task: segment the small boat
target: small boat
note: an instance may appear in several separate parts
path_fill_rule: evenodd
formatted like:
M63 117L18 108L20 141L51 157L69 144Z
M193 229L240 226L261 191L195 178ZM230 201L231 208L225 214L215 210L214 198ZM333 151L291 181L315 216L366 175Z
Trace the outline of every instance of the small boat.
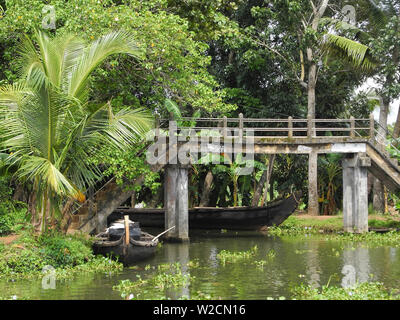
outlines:
M120 220L113 222L106 231L98 234L93 245L93 250L95 254L100 254L116 258L126 266L132 265L137 262L148 258L154 255L159 241L158 239L161 234L156 237L141 230L138 222L129 221L128 216L125 216L125 220Z
M296 209L302 193L298 192L285 199L271 203L267 206L259 207L238 207L216 208L200 207L189 209L189 229L216 229L239 230L258 230L263 227L277 226L284 222ZM120 208L113 212L109 217L109 222L119 218L122 214L129 215L130 219L140 222L141 226L150 227L164 228L164 209L150 209L132 208L128 209Z

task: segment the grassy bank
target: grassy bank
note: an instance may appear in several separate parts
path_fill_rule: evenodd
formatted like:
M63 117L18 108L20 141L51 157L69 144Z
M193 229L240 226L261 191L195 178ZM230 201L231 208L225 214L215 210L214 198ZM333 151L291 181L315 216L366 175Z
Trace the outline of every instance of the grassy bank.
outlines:
M282 224L280 226L281 230L288 229L293 231L297 230L301 233L335 233L343 231L343 215L325 216L294 215L292 215ZM389 228L400 229L400 217L396 216L397 217L385 215L371 214L373 215L369 215L368 221L369 227L378 228Z
M42 271L45 266L52 266L55 270L57 279L59 280L73 277L76 273L85 273L101 272L114 273L122 270L122 264L101 256L94 256L91 249L92 241L90 238L82 235L68 236L55 233L51 233L40 236L36 236L27 231L22 231L12 243L6 244L0 244L0 279L4 278L9 280L16 279L42 277L43 275Z
M400 232L396 231L400 226L400 219L395 217L380 215L369 215L369 226L376 228L392 228L395 230L385 233L370 232L362 234L343 233L343 218L341 215L333 216L318 216L316 217L304 215L293 215L278 227L271 227L267 230L270 235L284 237L306 236L321 237L327 240L362 243L368 246L377 246L386 245L394 247L400 247Z

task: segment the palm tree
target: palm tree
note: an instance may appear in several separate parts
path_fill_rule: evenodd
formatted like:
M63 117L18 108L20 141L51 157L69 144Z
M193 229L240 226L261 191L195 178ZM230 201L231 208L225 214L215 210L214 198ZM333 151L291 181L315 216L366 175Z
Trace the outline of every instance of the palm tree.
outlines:
M126 150L149 130L152 124L151 116L143 109L134 110L124 109L114 114L109 102L100 104L91 102L89 98L90 74L110 55L122 53L128 54L140 60L143 54L129 33L122 31L111 32L88 44L73 35L51 37L38 30L35 34L35 42L26 37L21 44L19 60L20 82L0 88L0 126L2 130L0 137L1 149L9 154L7 160L8 165L17 165L16 177L23 183L32 183L35 194L35 206L38 213L39 231L44 233L47 220L57 221L61 214L61 209L68 199L84 201L84 191L101 176L101 171L94 164L90 164L87 159L102 146Z

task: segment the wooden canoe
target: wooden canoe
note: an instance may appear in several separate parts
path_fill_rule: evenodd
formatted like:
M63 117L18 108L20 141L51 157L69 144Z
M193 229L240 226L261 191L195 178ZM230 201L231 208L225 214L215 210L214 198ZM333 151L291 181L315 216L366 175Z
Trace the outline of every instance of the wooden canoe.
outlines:
M264 226L278 226L284 221L296 210L301 194L297 192L286 199L274 202L265 207L238 207L218 208L198 207L189 209L189 229L216 229L239 230L257 230ZM114 213L109 216L109 223L121 217L121 215L129 215L130 220L137 221L144 227L151 227L164 228L164 209L118 208Z
M110 256L117 259L126 266L129 266L139 261L149 258L155 254L158 243L158 238L153 241L155 237L145 232L141 232L140 239L136 240L131 237L128 245L124 242L125 233L117 240L110 240L108 232L104 232L96 235L96 240L93 245L94 254L100 254L106 256Z

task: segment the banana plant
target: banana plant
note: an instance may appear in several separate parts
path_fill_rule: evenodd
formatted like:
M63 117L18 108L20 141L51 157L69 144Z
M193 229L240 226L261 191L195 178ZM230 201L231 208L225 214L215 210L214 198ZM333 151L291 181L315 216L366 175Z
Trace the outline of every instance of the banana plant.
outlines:
M222 190L226 189L232 182L233 186L233 189L231 193L233 198L233 206L238 206L239 184L239 178L243 176L242 193L247 185L247 189L251 189L250 176L241 174L244 168L256 168L260 170L267 170L264 164L258 161L254 160L243 159L242 154L238 153L233 161L230 156L224 153L220 154L215 154L209 153L198 160L198 164L210 164L215 163L215 164L212 170L213 174L217 175L221 175L221 174L227 178L225 188L220 189ZM226 165L220 163L227 163Z

